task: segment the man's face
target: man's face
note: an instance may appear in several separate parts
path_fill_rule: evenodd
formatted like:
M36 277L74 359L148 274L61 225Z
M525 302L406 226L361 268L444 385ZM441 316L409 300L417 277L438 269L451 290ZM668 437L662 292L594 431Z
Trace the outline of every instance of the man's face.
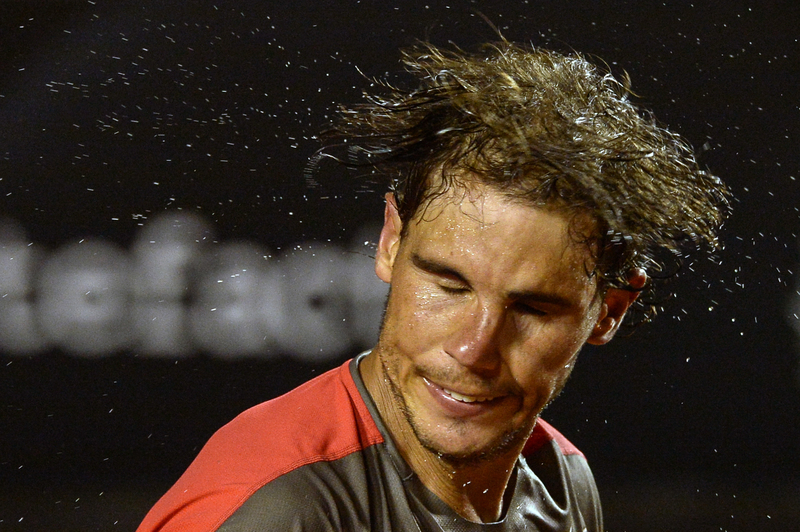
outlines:
M438 199L409 223L406 233L400 238L400 222L390 201L375 268L380 278L392 285L377 352L380 357L393 408L407 418L418 441L429 450L457 462L487 459L508 452L517 452L530 433L541 410L561 389L572 369L578 351L586 341L602 344L610 338L604 326L609 306L597 293L596 278L587 274L593 267L588 249L570 237L568 216L552 210L522 205L485 186L473 185L467 190L455 190ZM576 228L591 231L589 222Z

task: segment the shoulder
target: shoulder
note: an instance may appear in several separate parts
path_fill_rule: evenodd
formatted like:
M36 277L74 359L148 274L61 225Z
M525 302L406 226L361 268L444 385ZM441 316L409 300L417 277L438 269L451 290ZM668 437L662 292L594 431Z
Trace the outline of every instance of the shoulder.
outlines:
M555 428L544 420L539 419L522 452L523 456L527 456L534 453L538 450L547 445L555 445L560 452L564 455L576 455L586 459L582 452Z
M187 530L215 530L258 490L278 478L310 464L337 460L384 441L352 379L349 362L304 384L285 395L251 408L241 414L214 434L185 473L149 513L139 530Z
M237 462L245 461L246 469L251 469L254 463L259 464L263 474L279 475L301 464L338 459L347 454L382 441L383 439L353 381L348 363L305 383L291 392L247 410L217 432L207 445L210 451L220 452ZM232 456L227 453L231 448L236 452Z
M378 489L383 479L372 479L370 454L376 452L373 447L363 451L351 453L336 460L310 463L294 469L266 484L253 493L227 518L217 531L268 530L303 530L312 531L371 530L372 493Z
M602 513L599 495L594 477L584 454L570 441L551 425L540 419L522 452L528 466L534 473L555 503L568 513L587 530L602 530Z

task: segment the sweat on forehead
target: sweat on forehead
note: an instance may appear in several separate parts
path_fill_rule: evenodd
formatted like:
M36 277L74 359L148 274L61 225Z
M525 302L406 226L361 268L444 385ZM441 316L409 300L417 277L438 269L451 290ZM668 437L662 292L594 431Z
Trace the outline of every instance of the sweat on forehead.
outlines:
M409 231L418 231L428 224L438 221L441 216L446 215L450 220L449 225L439 226L439 230L451 230L450 224L457 223L462 226L469 226L479 233L487 229L491 232L492 227L507 221L510 216L519 217L520 213L529 213L525 217L533 221L542 219L542 215L563 219L564 231L562 237L564 249L571 248L583 248L586 257L584 267L586 273L592 276L596 266L598 245L601 240L597 222L593 219L589 211L570 209L558 205L533 203L521 198L517 195L505 193L492 186L476 180L462 179L427 199L410 220L402 222L401 236L407 236ZM527 231L537 231L537 225L525 225ZM522 241L527 235L517 233L518 240Z
M504 203L539 209L561 214L571 220L570 224L586 238L599 238L599 225L591 210L564 204L556 199L537 198L529 194L521 194L514 190L487 182L474 172L464 171L450 171L445 179L439 171L429 181L430 185L424 201L418 205L416 211L406 213L406 220L401 213L403 224L424 222L432 209L435 213L446 204L470 205L469 216L474 216L478 222L485 221L478 219L482 214L487 192L496 192Z
M468 204L471 208L461 210L468 216L475 217L476 221L483 222L483 205L487 191L498 193L502 200L510 205L518 205L560 214L568 221L568 232L573 242L590 246L592 253L596 255L596 247L602 236L599 223L591 210L564 204L556 198L538 198L529 194L521 194L515 190L492 183L486 183L476 172L453 170L446 173L440 170L429 179L429 189L425 199L417 208L416 212L407 212L405 219L400 208L404 234L411 224L422 223L434 216L445 204Z

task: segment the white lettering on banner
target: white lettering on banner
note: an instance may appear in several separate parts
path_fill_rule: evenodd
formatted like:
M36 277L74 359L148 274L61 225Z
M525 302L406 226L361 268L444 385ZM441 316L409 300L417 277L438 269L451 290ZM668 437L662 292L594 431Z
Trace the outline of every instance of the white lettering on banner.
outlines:
M268 261L266 251L249 242L240 241L220 244L207 251L197 271L189 315L190 330L195 342L202 350L221 357L229 358L270 353L275 343L275 335L280 333L279 329L270 323L281 310L282 296L273 261Z
M211 225L196 215L168 212L152 218L139 232L130 251L101 239L89 239L63 246L46 256L19 231L0 231L0 291L0 353L9 356L37 354L55 346L76 356L101 357L128 350L151 357L184 357L202 352L219 358L266 357L284 354L308 361L328 360L351 349L367 347L375 343L388 287L375 276L372 256L378 229L364 231L349 250L330 243L304 242L276 257L262 246L247 240L215 242Z
M132 247L135 266L134 277L132 282L133 292L137 300L172 301L181 301L187 298L189 290L191 268L198 264L206 248L217 239L210 223L195 213L169 212L154 217L145 224L137 235Z
M334 246L309 242L297 246L282 256L281 261L282 290L284 295L284 319L281 337L283 346L290 352L305 360L325 359L346 351L352 344L351 328L348 322L350 299L346 280L351 270L344 254Z
M45 339L38 331L36 314L32 303L34 291L33 282L35 269L43 256L43 252L39 247L28 242L24 229L15 221L5 220L0 223L0 352L16 355L25 355L40 352L47 348Z
M86 240L65 246L46 258L37 280L35 305L40 331L51 344L67 351L86 356L101 356L130 348L133 342L132 325L130 316L131 304L130 282L131 260L127 252L115 244L100 240Z
M0 302L0 352L12 355L32 355L46 350L49 346L46 340L39 330L35 307L31 302L25 299L11 298L2 298Z
M132 288L136 303L133 307L133 322L137 342L135 347L136 351L147 355L173 358L187 356L202 346L202 342L194 342L189 332L187 303L190 295L192 269L203 263L206 250L216 241L212 225L196 213L168 212L151 218L138 233L132 247L134 262L134 273Z

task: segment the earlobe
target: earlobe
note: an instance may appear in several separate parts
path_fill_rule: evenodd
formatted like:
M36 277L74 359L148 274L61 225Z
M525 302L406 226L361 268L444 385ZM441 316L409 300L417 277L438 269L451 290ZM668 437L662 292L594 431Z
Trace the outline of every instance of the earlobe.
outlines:
M616 333L629 307L639 295L639 291L610 288L605 295L597 322L586 342L593 345L602 345L610 341ZM646 285L647 277L644 271L638 268L631 271L628 276L628 284L635 289L641 289Z
M393 193L388 193L385 195L386 201L384 216L384 223L381 232L376 256L375 269L377 276L385 282L390 283L391 279L394 262L399 248L402 226L397 206L395 197Z

